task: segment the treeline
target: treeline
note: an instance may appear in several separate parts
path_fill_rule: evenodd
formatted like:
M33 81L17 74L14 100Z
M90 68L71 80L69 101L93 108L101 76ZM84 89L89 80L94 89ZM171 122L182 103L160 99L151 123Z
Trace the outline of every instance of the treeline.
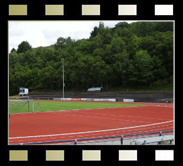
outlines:
M98 27L94 27L89 39L74 40L69 37L65 38L61 37L58 38L55 44L48 47L43 47L33 48L26 40L20 43L17 50L13 49L9 55L9 82L10 94L18 94L18 87L26 87L32 90L62 90L62 63L61 58L64 58L65 78L65 89L67 90L72 89L85 90L89 87L96 86L103 86L104 90L116 87L121 87L154 86L158 87L168 83L173 83L173 22L135 22L130 24L123 22L116 24L114 28L105 27L104 23L100 22Z

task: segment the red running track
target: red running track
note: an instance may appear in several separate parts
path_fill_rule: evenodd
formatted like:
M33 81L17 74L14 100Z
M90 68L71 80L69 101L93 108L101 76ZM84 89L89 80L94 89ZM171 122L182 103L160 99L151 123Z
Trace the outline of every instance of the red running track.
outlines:
M44 142L56 140L63 140L74 139L87 138L107 136L112 136L132 134L142 133L149 132L164 131L173 130L173 104L146 104L148 106L139 107L117 108L94 109L80 110L65 111L49 112L29 113L21 114L11 114L11 118L9 120L9 144L23 143L38 142Z

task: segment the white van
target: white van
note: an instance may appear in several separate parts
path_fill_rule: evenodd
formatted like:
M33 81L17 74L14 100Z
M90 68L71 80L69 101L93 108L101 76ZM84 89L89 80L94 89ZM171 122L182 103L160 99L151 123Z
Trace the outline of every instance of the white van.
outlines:
M28 88L20 88L19 91L19 95L21 96L28 95L29 91Z

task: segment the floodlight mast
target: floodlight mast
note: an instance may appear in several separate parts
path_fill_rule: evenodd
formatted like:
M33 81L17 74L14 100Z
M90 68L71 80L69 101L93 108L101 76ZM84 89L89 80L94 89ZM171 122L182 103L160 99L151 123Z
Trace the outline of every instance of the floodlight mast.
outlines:
M63 100L64 98L64 84L65 86L64 79L64 58L61 58L63 71Z

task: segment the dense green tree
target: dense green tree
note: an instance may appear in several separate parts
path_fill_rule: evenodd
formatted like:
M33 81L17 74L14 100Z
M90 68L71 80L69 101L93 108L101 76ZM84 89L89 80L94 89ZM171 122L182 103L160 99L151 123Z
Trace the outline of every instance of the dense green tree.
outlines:
M116 24L114 29L118 28L118 27L122 29L124 28L128 28L129 26L130 25L126 22L120 22Z
M90 33L92 35L89 37L93 38L92 37L98 36L96 35L101 34L104 29L104 23L103 22L99 22L99 27L95 26L93 31Z
M90 38L91 43L91 47L90 48L92 53L95 49L99 48L103 48L102 36L99 34L97 35L91 39Z
M16 53L16 49L15 48L11 48L13 49L9 52L11 53L15 51Z
M153 67L153 63L152 59L148 53L144 50L139 50L134 56L134 58L130 65L129 69L130 73L130 81L135 84L138 85L145 85L150 84L153 80L153 70L152 72Z
M14 51L10 53L9 56L9 63L10 69L14 69L15 66L18 62L19 64L19 54L18 56L17 52Z
M155 30L155 25L157 25L153 22L135 22L137 23L132 23L130 27L130 31L135 34L139 37L143 37L152 35Z
M114 38L113 39L111 42L111 48L112 46L111 50L113 54L118 54L116 53L122 52L125 47L125 43L122 38L118 37Z
M27 51L32 49L32 46L26 41L21 42L18 46L17 53L25 53Z
M126 48L127 52L128 51L130 59L132 59L135 54L139 49L139 47L141 40L144 40L140 38L133 34L134 35L131 35L128 39L127 45Z
M118 80L117 84L120 85L126 86L129 80L128 75L128 70L130 62L129 59L129 55L127 51L126 50L125 48L122 52L115 55L115 60L116 60L114 64L113 63L113 68L114 72L116 75L116 80Z
M155 28L155 30L160 32L173 31L173 22L157 22Z
M65 38L61 37L60 36L57 40L56 44L55 45L56 49L63 49L67 47L71 44L72 44L73 41L72 40L70 37Z
M161 60L162 64L166 69L169 75L169 76L173 75L173 32L168 31L163 33L161 32L157 32L155 35L155 40L157 40L157 42L155 50L156 56Z
M129 24L125 22L120 22L113 28L105 27L104 23L100 22L98 27L94 27L89 39L81 39L76 41L70 38L59 37L54 45L44 47L32 48L30 44L26 41L19 43L17 51L13 48L9 55L9 89L10 95L14 94L18 94L19 87L26 87L32 90L61 90L62 88L63 68L61 58L64 58L65 78L65 89L85 90L92 86L103 86L106 90L116 87L120 87L153 86L158 87L172 82L173 78L173 22L136 22Z

